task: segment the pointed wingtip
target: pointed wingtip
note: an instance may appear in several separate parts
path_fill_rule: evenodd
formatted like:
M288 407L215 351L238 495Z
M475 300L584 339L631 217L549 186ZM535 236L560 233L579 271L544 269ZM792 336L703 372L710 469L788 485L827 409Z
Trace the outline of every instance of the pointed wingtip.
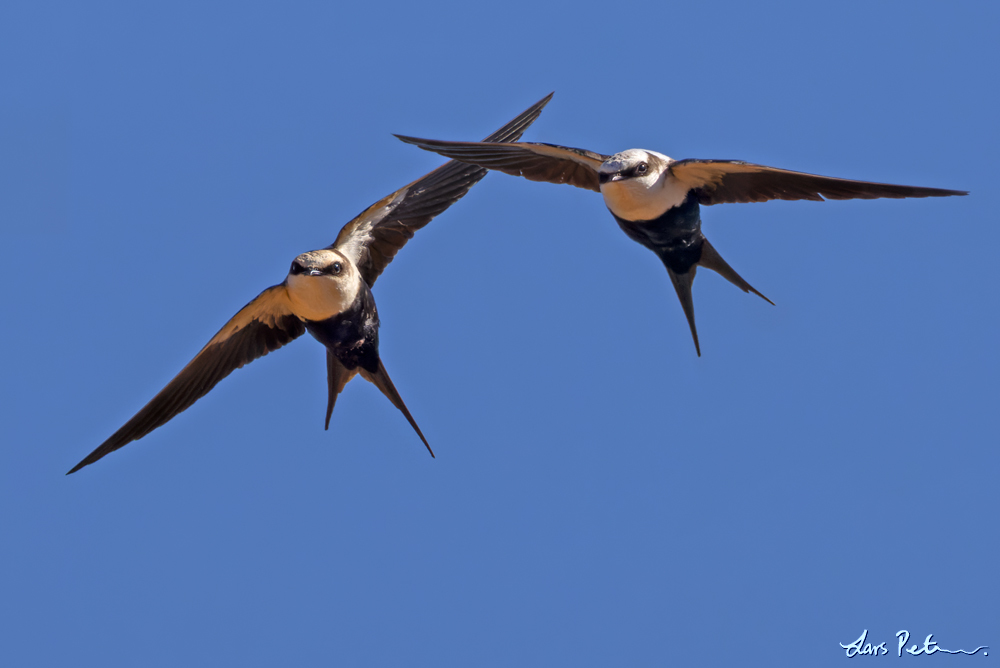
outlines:
M430 148L426 148L423 144L433 140L430 140L397 134L393 134L396 138L405 143L417 146L419 148L433 152Z
M82 460L65 474L67 476L72 474L76 472L100 458L99 456L97 459L91 460L89 456Z
M492 135L484 140L488 142L517 141L530 124L534 122L554 95L554 90L534 104L508 124ZM435 141L394 133L394 137L405 143L417 146L425 150L435 152L427 146Z

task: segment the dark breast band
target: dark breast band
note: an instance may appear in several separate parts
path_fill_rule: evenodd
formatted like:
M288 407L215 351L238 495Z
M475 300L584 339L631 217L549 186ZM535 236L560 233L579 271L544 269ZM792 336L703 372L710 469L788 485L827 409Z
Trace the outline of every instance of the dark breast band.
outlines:
M379 368L378 337L379 320L373 296L367 285L363 285L354 302L346 311L324 321L306 321L306 328L309 333L332 352L344 367L351 371L360 367L371 373L377 373Z

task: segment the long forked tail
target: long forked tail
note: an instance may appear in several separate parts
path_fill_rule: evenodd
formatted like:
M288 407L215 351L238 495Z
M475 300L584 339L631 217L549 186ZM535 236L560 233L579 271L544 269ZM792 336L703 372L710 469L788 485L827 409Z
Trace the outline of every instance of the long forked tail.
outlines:
M696 265L692 265L686 272L680 273L674 271L668 266L666 267L669 276L673 284L688 322L696 349L697 355L701 356L698 336L695 323L692 289L693 280L696 272Z
M361 376L372 383L401 411L420 438L426 447L431 456L435 457L432 449L412 416L403 401L391 380L380 358L378 370L375 374L370 373L363 369L360 369Z
M750 285L726 262L708 241L707 239L703 239L702 251L698 264L716 272L745 292L751 292L757 295L772 305L775 305L772 301Z
M687 266L686 270L676 271L688 263L677 265L669 255L659 254L663 262L680 301L689 325L698 356L701 356L700 347L695 321L692 287L697 268L701 266L714 271L745 292L752 292L774 306L774 303L744 280L721 256L703 236L699 260Z
M328 403L325 422L325 429L328 430L332 414L337 398L349 381L355 376L357 372L349 370L341 364L331 350L327 349L328 391Z

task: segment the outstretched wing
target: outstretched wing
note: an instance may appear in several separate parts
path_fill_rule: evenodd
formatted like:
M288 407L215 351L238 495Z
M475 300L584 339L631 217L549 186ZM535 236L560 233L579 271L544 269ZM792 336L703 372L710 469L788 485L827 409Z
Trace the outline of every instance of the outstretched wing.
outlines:
M774 199L797 200L902 198L942 197L968 195L962 191L858 181L822 176L776 168L739 161L687 159L672 163L669 168L675 178L696 192L701 204L760 202Z
M564 183L574 186L599 192L599 167L610 157L586 150L542 143L529 143L525 142L505 144L481 142L455 142L425 139L396 135L402 141L453 159L533 180L560 184Z
M267 289L236 314L174 379L122 427L67 473L72 473L160 427L210 391L216 384L236 369L288 343L305 332L304 323L291 312L285 285L281 284Z
M370 287L407 241L421 228L467 193L469 189L485 176L486 169L455 161L451 161L380 200L372 205L343 227L331 248L335 248L351 259L359 269L363 278ZM551 93L487 138L491 142L503 142L516 141L537 117L551 98Z

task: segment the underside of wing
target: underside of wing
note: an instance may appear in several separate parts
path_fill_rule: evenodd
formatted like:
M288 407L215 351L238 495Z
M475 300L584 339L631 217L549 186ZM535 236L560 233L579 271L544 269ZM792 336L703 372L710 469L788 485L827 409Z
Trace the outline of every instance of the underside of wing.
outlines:
M943 197L969 194L963 191L868 182L821 176L738 161L692 159L677 161L669 166L675 178L696 192L701 204L706 205L730 203L761 202L774 199L797 200L901 198Z
M482 142L455 142L425 139L396 135L400 140L444 156L531 180L570 185L599 192L599 167L609 157L586 150L541 143L519 143L501 144Z
M281 347L305 332L305 325L289 309L286 287L282 284L267 289L235 315L179 374L145 406L122 427L70 471L72 473L156 429L193 404L233 371L266 354Z
M466 163L451 161L375 203L343 227L332 247L344 253L358 266L365 281L371 286L403 245L421 228L467 193L469 189L485 176L486 169ZM537 117L551 98L551 93L487 138L488 142L503 142L516 141Z

